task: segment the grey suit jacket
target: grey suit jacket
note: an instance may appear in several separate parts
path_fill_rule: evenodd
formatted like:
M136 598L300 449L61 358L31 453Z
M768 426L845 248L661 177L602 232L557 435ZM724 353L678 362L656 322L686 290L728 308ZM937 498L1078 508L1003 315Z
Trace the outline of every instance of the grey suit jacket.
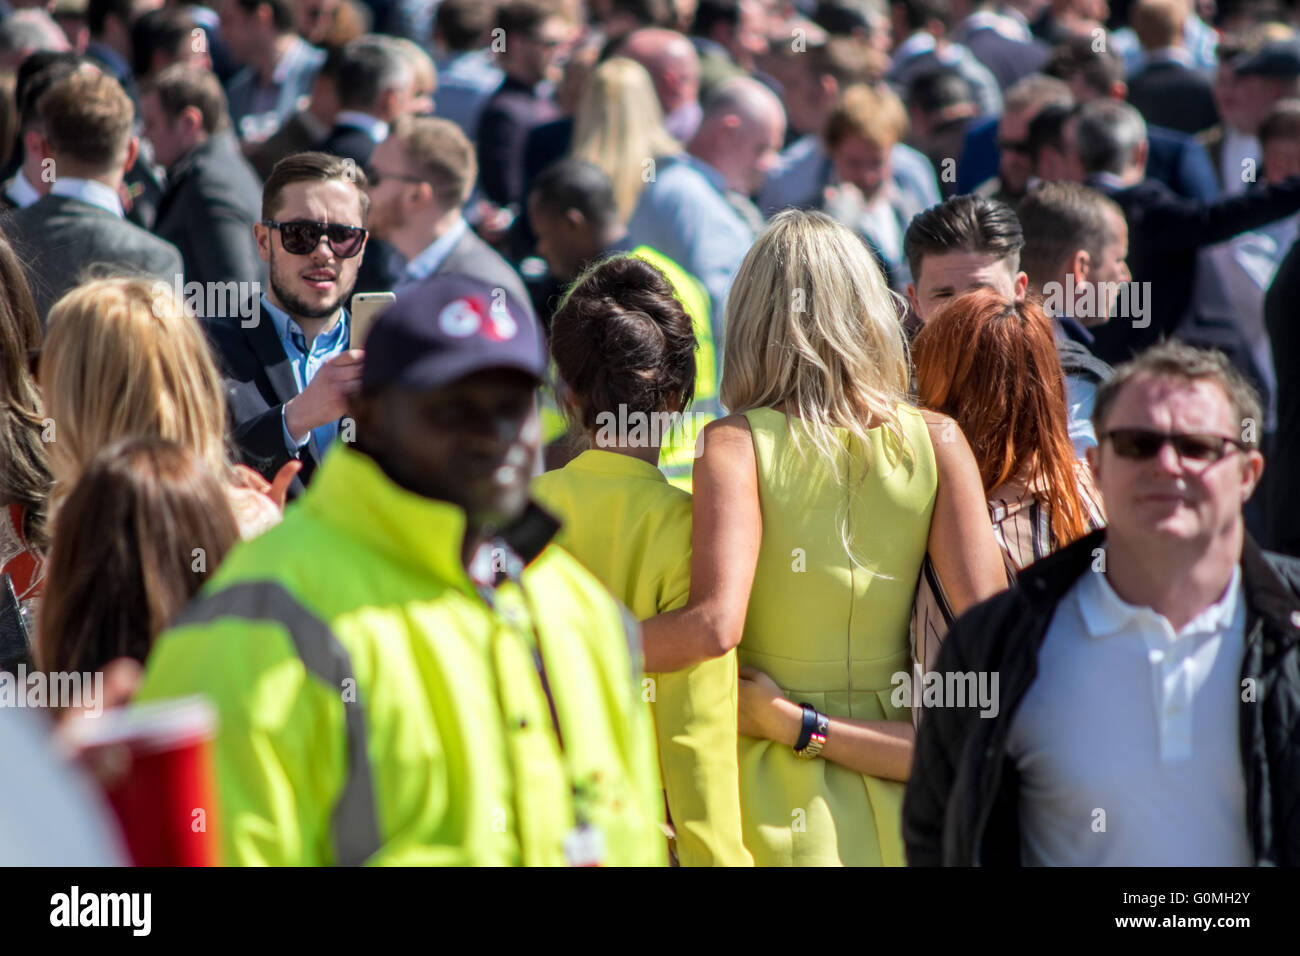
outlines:
M143 276L159 279L174 288L178 280L183 284L183 260L175 246L111 212L74 198L47 194L28 208L9 212L0 223L20 258L44 328L50 307L65 293L86 280L113 275Z
M260 219L261 185L255 172L242 155L232 133L218 133L192 151L169 171L169 186L160 204L154 233L178 247L186 267L186 280L202 283L262 282L266 271L258 253L252 225ZM236 304L254 293L247 286L239 294Z
M432 275L462 275L471 277L491 286L504 288L507 294L525 308L531 317L536 321L531 298L520 276L505 259L469 228L453 247Z

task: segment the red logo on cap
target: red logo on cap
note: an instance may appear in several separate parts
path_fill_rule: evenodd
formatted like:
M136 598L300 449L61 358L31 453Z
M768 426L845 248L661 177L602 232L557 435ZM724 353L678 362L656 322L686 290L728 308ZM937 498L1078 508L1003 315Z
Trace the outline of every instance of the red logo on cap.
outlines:
M441 329L446 335L457 338L464 338L481 333L490 340L501 341L512 339L518 333L518 325L503 303L495 303L485 311L483 303L472 298L458 298L447 304L439 314L438 320Z

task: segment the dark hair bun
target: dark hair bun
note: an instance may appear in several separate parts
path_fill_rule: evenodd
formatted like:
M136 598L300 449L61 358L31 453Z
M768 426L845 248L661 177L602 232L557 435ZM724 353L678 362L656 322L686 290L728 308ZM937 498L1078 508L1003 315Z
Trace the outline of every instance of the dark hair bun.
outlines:
M578 423L585 431L595 430L597 416L604 411L617 415L621 405L629 412L648 414L685 409L694 394L696 340L691 320L662 272L643 260L623 255L603 262L580 276L551 322L551 351L559 373L578 403Z

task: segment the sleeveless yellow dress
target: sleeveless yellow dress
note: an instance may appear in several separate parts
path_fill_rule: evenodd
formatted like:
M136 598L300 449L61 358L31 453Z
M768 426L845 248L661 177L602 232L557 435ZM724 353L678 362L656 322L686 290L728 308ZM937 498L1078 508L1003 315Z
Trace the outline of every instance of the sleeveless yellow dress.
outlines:
M795 702L807 702L830 716L910 721L910 710L891 705L892 675L911 672L908 629L914 594L926 547L937 488L937 468L926 424L917 410L903 405L898 414L909 447L904 448L882 427L870 431L869 468L862 478L862 445L841 431L841 441L850 443L859 484L849 490L808 441L796 448L791 430L804 430L803 422L766 407L745 412L755 447L763 535L740 651L740 663L766 672ZM802 760L785 744L743 736L739 740L740 784L744 841L758 866L905 865L901 828L902 783L866 776L820 758ZM859 564L852 562L841 540L845 517Z

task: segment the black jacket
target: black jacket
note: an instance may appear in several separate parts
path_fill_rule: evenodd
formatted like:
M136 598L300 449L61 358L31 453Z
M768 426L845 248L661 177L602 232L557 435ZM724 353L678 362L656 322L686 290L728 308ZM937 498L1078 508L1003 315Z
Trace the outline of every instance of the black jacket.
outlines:
M291 456L286 446L283 430L283 405L299 394L292 366L270 317L264 314L259 305L245 311L249 319L236 317L205 320L203 326L222 374L233 440L241 462L255 469L270 481ZM289 497L294 498L302 492L322 457L314 433L297 457L303 462L303 467L290 486Z
M997 672L1001 691L997 716L980 718L980 707L927 710L920 730L903 809L904 838L909 865L1020 865L1021 855L1018 804L1020 789L1019 774L1004 745L1019 705L1037 675L1038 653L1058 604L1077 579L1090 568L1106 532L1100 530L1022 571L1015 587L975 607L954 622L937 659L937 672ZM1300 562L1263 552L1248 537L1241 557L1242 587L1248 609L1241 677L1254 679L1256 700L1240 704L1240 744L1246 787L1247 822L1257 864L1300 866Z
M1300 243L1296 243L1280 264L1265 298L1264 317L1277 373L1277 424L1264 475L1268 527L1270 535L1269 546L1288 555L1300 556L1300 509L1296 502L1296 488L1300 486L1300 324L1296 320L1297 304L1300 300Z
M252 226L260 220L261 184L254 170L243 157L233 134L226 132L216 134L185 156L169 171L169 185L160 205L154 232L180 249L186 266L186 279L203 284L233 282L250 283L264 281L265 268L259 256Z
M1208 204L1180 198L1162 184L1149 178L1133 186L1117 190L1097 180L1088 182L1119 204L1129 227L1129 264L1134 282L1151 283L1149 296L1143 298L1147 312L1143 326L1135 326L1132 318L1118 317L1095 329L1095 354L1112 365L1123 362L1163 337L1173 336L1190 312L1199 250L1300 210L1300 176L1293 176L1276 185L1261 185L1240 194ZM1245 361L1246 344L1236 329L1223 329L1223 342L1213 342L1236 360Z
M1128 85L1128 100L1142 115L1149 124L1190 134L1194 134L1213 126L1219 119L1209 81L1194 70L1180 63L1169 61L1149 63L1130 79Z

